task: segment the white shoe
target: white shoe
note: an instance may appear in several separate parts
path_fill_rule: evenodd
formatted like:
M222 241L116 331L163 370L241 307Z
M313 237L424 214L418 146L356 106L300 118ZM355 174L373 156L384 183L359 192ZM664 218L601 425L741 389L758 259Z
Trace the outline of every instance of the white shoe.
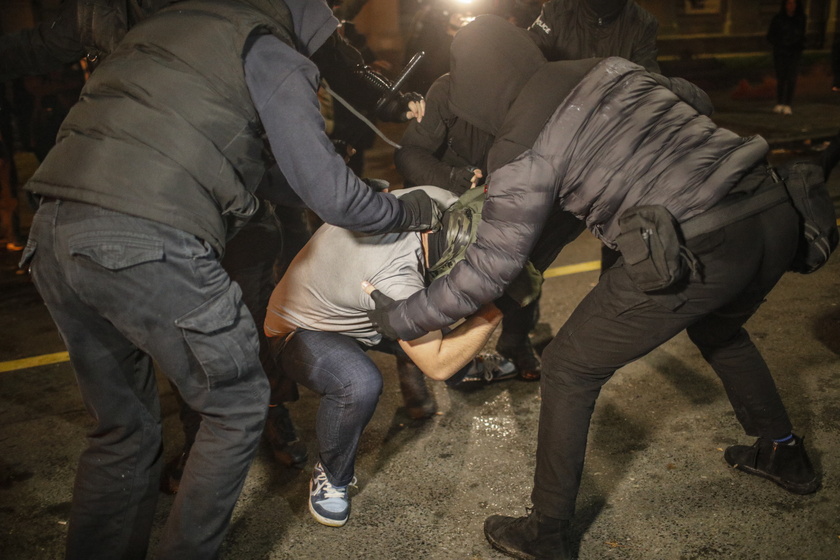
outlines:
M782 114L785 115L792 115L792 109L790 106L786 105L784 107L783 105Z
M775 113L781 114L783 112L784 106L779 104L775 105L772 111Z

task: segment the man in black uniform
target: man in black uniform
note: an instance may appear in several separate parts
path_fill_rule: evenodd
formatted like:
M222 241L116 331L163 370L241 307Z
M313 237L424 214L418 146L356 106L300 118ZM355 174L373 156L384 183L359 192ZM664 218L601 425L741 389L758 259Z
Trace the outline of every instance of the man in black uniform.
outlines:
M572 213L610 248L622 248L623 261L606 270L543 353L540 420L531 514L521 518L490 516L485 523L485 534L492 545L517 558L572 559L569 533L582 473L590 419L601 388L619 368L641 357L684 330L721 379L738 420L747 434L758 438L753 446L731 445L723 454L729 465L773 481L789 491L802 494L816 491L821 485L800 437L793 434L791 422L768 367L743 326L794 260L799 240L799 217L777 176L766 166L767 142L759 136L743 137L716 126L708 117L712 109L708 96L688 82L654 74L627 60L616 57L531 64L531 78L518 88L479 80L477 95L464 97L462 102L485 106L491 101L508 107L488 157L487 197L476 241L450 274L404 300L392 303L380 296L374 317L383 332L406 341L474 312L481 304L498 299L532 253L554 207ZM508 41L501 50L499 36L517 31L507 23L485 15L458 32L452 47L477 54L464 62L471 73L489 76L524 60L520 52L534 47L526 37L515 50ZM647 281L656 239L665 239L684 272L656 285Z

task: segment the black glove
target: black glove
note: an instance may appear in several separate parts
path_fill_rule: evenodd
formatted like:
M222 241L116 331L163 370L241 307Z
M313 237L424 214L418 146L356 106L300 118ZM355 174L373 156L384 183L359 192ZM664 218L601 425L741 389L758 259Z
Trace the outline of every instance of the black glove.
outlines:
M441 227L441 222L442 212L433 199L430 198L427 193L419 189L407 193L399 198L402 204L404 214L402 222L400 226L400 231L438 231Z
M453 167L450 172L449 179L449 185L450 189L455 189L460 194L461 194L472 187L472 180L474 176L474 168L470 167Z
M409 106L409 102L416 101L418 102L424 99L420 93L413 92L403 94L401 93L382 105L377 111L376 116L381 120L388 122L395 122L402 123L408 120L406 114L410 111Z
M370 293L370 297L374 300L375 309L366 313L373 324L374 328L385 337L391 339L395 340L399 337L390 324L388 317L388 313L397 305L394 300L377 289Z

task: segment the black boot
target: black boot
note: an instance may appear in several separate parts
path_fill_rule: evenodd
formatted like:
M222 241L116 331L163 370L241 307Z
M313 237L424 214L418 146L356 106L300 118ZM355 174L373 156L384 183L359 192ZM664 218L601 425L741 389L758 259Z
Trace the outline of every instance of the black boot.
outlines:
M301 469L305 466L308 456L307 448L298 438L295 427L291 419L288 409L281 404L270 406L263 434L263 438L269 446L276 461L284 466Z
M433 416L438 411L434 396L429 390L423 373L412 361L397 355L397 369L400 387L406 409L411 418L417 420L427 419Z
M485 521L484 530L486 538L493 547L515 558L523 560L572 560L570 537L570 521L551 519L541 515L535 510L531 510L527 516L517 518L498 515L489 516Z
M526 335L519 343L511 345L505 344L500 340L496 347L497 352L502 356L512 361L516 368L519 378L526 381L538 381L541 376L541 367L540 360L536 354L530 339Z
M745 472L771 480L790 492L797 494L808 494L816 491L821 484L808 457L804 447L803 438L794 435L791 442L778 443L766 438L759 438L752 446L738 445L728 447L723 456L729 465Z

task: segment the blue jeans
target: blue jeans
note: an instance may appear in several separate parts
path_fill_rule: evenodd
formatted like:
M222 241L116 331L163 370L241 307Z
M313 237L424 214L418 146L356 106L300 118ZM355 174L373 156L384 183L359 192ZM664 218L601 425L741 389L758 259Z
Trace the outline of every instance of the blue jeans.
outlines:
M361 435L373 415L383 388L382 375L361 344L351 337L337 333L299 330L285 340L273 339L277 362L286 375L321 396L316 419L316 430L320 459L331 483L337 486L345 486L352 481L356 456Z
M76 202L52 201L43 204L34 218L23 262L31 261L32 277L67 347L85 406L95 420L77 469L68 531L67 558L145 558L158 492L162 451L159 400L153 366L154 360L190 406L202 414L201 425L168 520L161 537L159 558L207 559L216 557L257 446L267 412L269 385L260 363L257 330L242 300L240 286L230 281L210 246L194 236L162 224Z

